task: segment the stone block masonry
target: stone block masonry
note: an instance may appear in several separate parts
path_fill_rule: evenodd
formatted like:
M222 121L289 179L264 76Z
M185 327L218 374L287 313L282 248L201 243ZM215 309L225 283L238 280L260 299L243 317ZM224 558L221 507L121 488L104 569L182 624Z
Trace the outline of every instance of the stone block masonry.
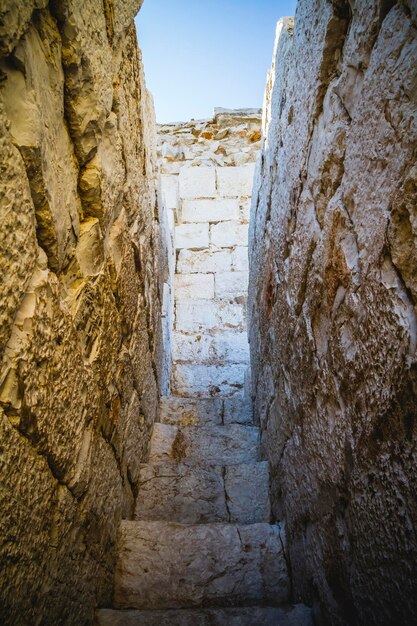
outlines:
M161 355L161 265L159 261L161 215L156 199L156 158L152 103L146 88L133 20L142 0L53 0L15 0L0 3L0 444L0 623L5 626L52 625L78 626L92 624L94 608L112 601L116 538L121 518L132 517L141 461L145 459L152 426L157 413Z
M248 344L246 332L246 306L248 282L248 218L256 156L259 146L261 120L259 111L247 110L233 111L221 110L212 120L159 126L158 152L162 176L162 193L169 218L175 258L172 263L173 273L167 280L172 284L166 291L172 298L170 306L175 315L167 347L172 353L171 391L175 394L184 396L193 395L203 396L243 393L248 364Z
M261 427L262 451L271 464L271 493L274 516L285 514L295 597L315 603L317 624L372 626L417 624L417 353L416 349L417 303L417 3L413 0L399 2L298 0L295 18L281 21L265 98L263 150L258 162L251 217L250 335L255 413Z

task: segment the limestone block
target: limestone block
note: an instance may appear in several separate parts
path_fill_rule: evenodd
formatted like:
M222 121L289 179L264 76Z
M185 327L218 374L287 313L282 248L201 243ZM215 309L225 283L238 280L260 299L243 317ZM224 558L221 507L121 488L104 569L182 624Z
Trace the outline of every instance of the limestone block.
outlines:
M14 539L7 542L7 548L2 550L2 605L0 611L9 623L18 623L24 610L27 619L31 620L36 613L32 603L33 594L39 597L40 589L45 580L53 514L57 502L59 485L50 472L46 459L35 452L29 442L11 424L0 407L0 432L2 444L0 458L0 468L3 479L0 494L0 499L2 514L0 518L0 530L3 538L9 537ZM20 596L19 606L15 606L15 593ZM66 528L62 526L61 533ZM25 563L24 569L21 562Z
M210 198L216 196L216 173L214 168L206 167L192 167L190 168L182 168L179 175L179 194L181 199L192 198Z
M171 396L166 398L161 398L160 411L160 420L163 424L182 426L198 426L206 424L222 424L223 399L217 398L209 398L205 399L185 398Z
M303 599L318 594L322 621L333 624L349 622L353 606L357 622L373 626L395 622L407 624L417 622L416 580L412 573L417 559L416 520L397 504L411 502L416 492L415 471L416 421L406 422L417 404L416 382L416 301L413 293L416 262L416 191L415 152L417 133L415 2L385 4L363 0L352 13L340 11L341 4L299 1L295 23L290 20L281 21L265 98L265 144L260 158L252 215L250 302L252 374L255 418L264 420L265 453L271 462L271 504L275 515L284 508L291 539L288 546L295 596Z
M245 310L243 305L226 302L217 302L210 300L180 300L176 302L175 327L176 331L184 331L197 333L201 331L228 328L242 328L245 320Z
M0 206L2 226L0 230L0 403L10 427L1 436L2 508L0 558L4 570L0 604L0 623L91 624L94 607L111 603L117 531L121 517L132 516L135 487L156 414L161 357L159 233L152 117L132 20L141 0L26 2L4 0L0 9L0 38L1 58L0 123Z
M123 521L121 527L118 562L116 573L115 603L117 608L160 608L197 607L221 602L227 596L229 604L265 603L274 604L285 603L288 598L289 588L287 571L279 534L279 527L266 524L241 525L219 524L182 525L165 522L134 522Z
M240 201L240 218L242 222L249 222L251 206L251 198L247 198Z
M221 196L230 197L251 196L252 194L253 181L255 166L253 162L252 163L238 167L232 167L216 168L217 178L217 188L218 192Z
M180 332L173 332L172 341L172 355L173 361L194 363L212 362L215 357L213 353L213 345L214 337L209 334L200 333L196 334L187 334Z
M270 521L269 496L269 475L267 462L260 462L225 467L179 466L144 464L141 469L138 495L135 512L135 520L158 521L167 521L191 524L226 522L250 524Z
M211 424L207 426L178 428L179 427L156 423L154 425L150 448L149 463L153 464L164 463L177 463L227 466L239 463L258 462L259 429L255 427L238 425L218 426Z
M178 208L179 199L178 194L179 194L178 187L178 176L161 175L160 179L161 183L161 190L165 207L169 209L177 210Z
M176 301L175 314L175 329L178 331L185 331L194 332L217 328L220 324L219 313L219 308L217 304L210 300L182 300Z
M246 364L208 365L174 364L172 376L172 386L175 393L184 396L196 395L203 397L218 394L230 395L235 393L242 389L244 385L244 381Z
M249 359L249 345L246 331L241 332L236 329L230 330L222 329L221 332L217 332L213 337L212 350L216 359L220 362L247 363Z
M237 395L229 398L225 398L224 403L224 424L234 423L251 424L253 423L253 412L252 401L246 396Z
M200 199L184 200L182 204L181 220L185 222L211 222L213 223L239 219L239 202L237 199L225 198L214 198L212 199Z
M312 610L302 605L297 605L293 608L286 610L279 608L261 607L224 608L202 609L193 609L158 611L134 610L117 611L108 609L102 609L96 612L97 626L197 626L260 626L313 626Z
M218 247L222 247L243 246L247 245L248 239L248 228L247 224L242 224L238 222L229 221L227 222L221 223L210 226L210 240L212 244Z
M238 523L253 524L259 522L270 522L269 483L269 462L258 462L229 466L225 468L224 480L224 489L227 499L227 505L230 517L229 521Z
M215 274L215 294L217 298L231 299L244 296L247 296L248 286L248 281L249 279L247 271L237 271L233 272L220 272Z
M177 249L185 248L188 249L198 249L207 248L209 244L209 224L181 224L175 227L175 245Z
M222 251L197 251L181 250L178 257L177 268L177 272L182 273L205 273L225 271L230 271L232 264L232 253L226 250Z
M225 330L220 328L213 334L186 334L178 332L173 332L172 351L173 361L193 363L212 363L220 362L246 363L249 359L249 346L246 332L240 332L236 330Z
M177 302L190 299L209 299L214 298L214 274L175 274L174 288L175 298Z
M189 467L182 465L172 467L165 465L143 465L141 471L138 495L135 512L135 520L160 521L168 521L189 524L196 524L222 522L230 521L226 501L222 467Z
M233 271L240 272L248 272L249 268L248 247L246 246L238 246L233 250L232 255L232 267Z

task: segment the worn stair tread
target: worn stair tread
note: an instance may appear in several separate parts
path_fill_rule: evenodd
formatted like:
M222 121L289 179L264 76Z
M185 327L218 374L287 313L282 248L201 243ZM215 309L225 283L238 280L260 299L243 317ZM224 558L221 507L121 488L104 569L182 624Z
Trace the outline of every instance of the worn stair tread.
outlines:
M312 610L302 605L296 605L287 610L275 607L253 607L231 608L201 609L167 610L119 610L101 609L96 612L95 626L313 626Z
M171 396L160 399L160 422L169 425L175 425L183 427L192 426L198 426L210 424L222 425L223 405L223 398L210 398L202 399Z
M270 521L269 488L269 463L262 462L225 466L197 466L158 464L145 464L141 466L135 520L162 521L170 521L189 524L223 522L233 522L247 524Z
M259 604L282 605L288 601L289 583L279 526L262 523L249 525L225 524L209 524L189 525L164 522L125 521L121 524L115 587L115 608L159 609L223 606L241 606Z
M162 398L160 404L160 422L169 425L174 425L182 427L193 426L200 426L228 424L235 424L253 425L253 419L252 404L251 399L239 394L237 395L223 398L219 397L213 398L196 398L172 396Z
M196 427L182 428L159 423L155 423L150 446L149 463L191 463L209 465L223 465L240 464L248 462L257 462L259 455L259 431L258 427L233 424L225 426L217 425L206 427Z

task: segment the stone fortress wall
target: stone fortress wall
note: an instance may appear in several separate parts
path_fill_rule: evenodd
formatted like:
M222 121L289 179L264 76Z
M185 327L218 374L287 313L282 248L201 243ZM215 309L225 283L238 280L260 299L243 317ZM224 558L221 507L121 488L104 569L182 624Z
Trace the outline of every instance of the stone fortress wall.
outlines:
M217 108L213 119L185 123L161 125L158 130L158 154L161 171L162 203L166 210L167 228L172 247L164 285L164 312L165 359L164 368L165 385L164 392L168 393L170 380L172 393L179 396L200 395L232 394L243 390L248 369L249 359L246 320L246 310L248 279L248 226L255 159L260 146L261 130L261 111L256 109L229 110Z
M0 563L0 622L5 625L91 624L95 606L110 603L112 598L116 538L121 518L131 518L138 485L140 464L146 457L149 437L157 412L161 356L159 261L160 242L156 188L156 159L152 101L147 93L133 20L142 0L109 0L104 6L96 0L13 0L0 3L0 210L2 226L0 233Z
M249 321L255 417L260 422L262 454L270 461L272 510L275 518L285 517L294 597L314 606L317 624L365 625L417 624L417 473L417 355L416 344L417 312L416 246L417 240L417 5L415 1L391 2L298 0L295 19L280 20L265 100L265 140L255 176L250 234Z

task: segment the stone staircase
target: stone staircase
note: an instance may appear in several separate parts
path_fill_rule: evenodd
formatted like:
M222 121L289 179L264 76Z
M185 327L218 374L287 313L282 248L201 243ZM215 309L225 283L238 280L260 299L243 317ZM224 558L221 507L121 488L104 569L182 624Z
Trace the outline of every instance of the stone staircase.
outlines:
M313 624L310 610L302 605L289 606L290 589L284 551L285 537L282 527L270 524L268 464L259 460L259 429L253 425L250 403L243 397L196 399L171 397L162 401L160 423L155 424L150 449L149 462L141 467L140 486L134 521L123 521L121 525L115 583L114 609L101 609L96 612L96 625L103 626L308 626Z

